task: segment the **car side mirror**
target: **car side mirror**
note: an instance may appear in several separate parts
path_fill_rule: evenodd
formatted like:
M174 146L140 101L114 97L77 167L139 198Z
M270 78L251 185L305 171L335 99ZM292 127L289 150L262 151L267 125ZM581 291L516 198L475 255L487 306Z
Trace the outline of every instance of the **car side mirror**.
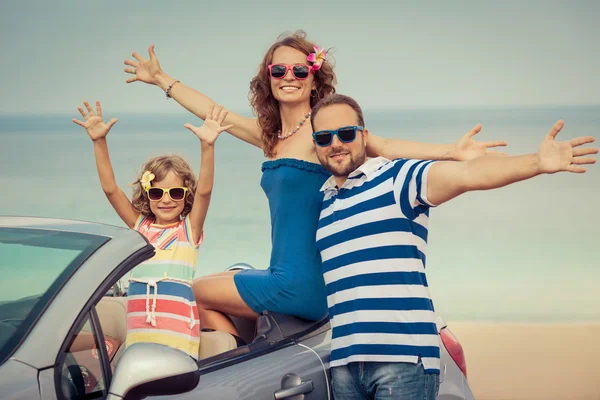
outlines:
M127 348L119 360L111 383L107 400L115 400L127 398L128 400L141 399L151 395L174 395L188 392L194 389L198 384L200 376L197 364L193 358L179 350L163 345L152 343L136 343Z

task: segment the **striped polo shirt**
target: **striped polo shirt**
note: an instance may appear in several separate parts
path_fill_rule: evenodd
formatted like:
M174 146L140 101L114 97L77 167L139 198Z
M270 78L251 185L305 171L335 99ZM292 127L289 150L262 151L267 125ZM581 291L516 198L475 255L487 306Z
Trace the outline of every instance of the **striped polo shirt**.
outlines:
M421 359L426 373L440 373L440 351L434 311L425 274L428 216L431 205L427 199L427 173L433 161L398 159L392 161L379 157L368 161L351 174L339 190L332 176L323 186L324 197L317 233L317 245L322 257L332 335L331 368L353 362L407 362L416 363Z

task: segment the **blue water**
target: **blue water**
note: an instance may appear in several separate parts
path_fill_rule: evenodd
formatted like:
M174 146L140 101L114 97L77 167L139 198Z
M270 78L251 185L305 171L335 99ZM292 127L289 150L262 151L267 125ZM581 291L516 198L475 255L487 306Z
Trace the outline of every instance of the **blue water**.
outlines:
M448 320L535 321L600 321L600 165L595 165L584 176L565 173L539 177L494 191L470 193L431 211L427 273L436 309ZM84 130L71 122L75 114L44 116L0 116L0 181L4 190L0 199L1 214L45 216L78 219L123 225L103 195L97 177L91 142ZM266 198L259 185L262 151L225 134L217 142L215 188L205 228L205 241L200 250L198 276L219 271L236 262L247 262L258 268L267 268L270 249L270 225ZM566 126L557 138L566 140L577 136L592 135L600 138L600 107L562 107L558 108L493 109L366 110L365 119L372 134L435 143L452 143L479 122L484 125L479 140L503 139L509 141L508 153L513 155L535 152L544 136L558 118L566 119ZM127 193L139 167L148 157L175 152L185 157L197 171L201 160L198 139L182 125L187 122L199 124L199 120L182 112L174 115L117 115L119 122L109 135L108 142L117 182Z

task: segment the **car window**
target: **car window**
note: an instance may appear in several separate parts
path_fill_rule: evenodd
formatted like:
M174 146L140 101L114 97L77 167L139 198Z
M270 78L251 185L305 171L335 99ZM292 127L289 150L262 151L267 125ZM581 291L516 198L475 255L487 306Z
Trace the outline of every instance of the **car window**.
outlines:
M56 371L60 376L61 384L57 390L58 398L73 399L90 399L99 398L106 395L107 387L119 359L125 350L127 329L127 299L121 280L112 285L85 315L85 319L80 328L75 327L77 330L67 347L66 354L59 359L60 367ZM100 336L102 336L108 359L100 353L99 348ZM104 361L109 365L107 369L103 369ZM111 376L104 376L104 371Z
M110 238L100 236L40 229L0 228L0 270L2 274L0 281L0 366L25 337L59 289L86 258Z
M101 398L105 395L105 382L108 380L103 375L101 360L98 350L98 334L91 321L89 314L88 314L82 327L73 338L69 346L60 368L61 373L60 398L72 400Z

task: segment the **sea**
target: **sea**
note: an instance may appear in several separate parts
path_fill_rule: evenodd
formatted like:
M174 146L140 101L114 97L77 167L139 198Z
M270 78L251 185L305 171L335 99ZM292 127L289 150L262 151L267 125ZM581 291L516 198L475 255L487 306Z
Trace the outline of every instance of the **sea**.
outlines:
M436 310L445 320L533 322L600 322L600 165L591 165L585 174L560 173L542 176L495 190L468 193L430 211L427 277ZM124 226L104 196L97 177L92 144L85 131L70 120L81 116L74 114L53 115L0 115L0 215L52 217L92 221ZM592 135L600 139L600 106L534 106L515 108L453 108L365 110L366 124L372 135L433 143L453 143L479 122L484 126L477 140L506 140L509 145L503 150L510 155L534 153L556 120L565 119L565 126L556 140L568 140L580 136ZM205 240L200 250L197 276L222 271L235 263L247 263L257 268L269 267L271 236L267 200L260 186L262 151L224 133L217 141L215 182L211 204L205 226ZM114 115L120 119L107 138L117 182L127 194L139 168L148 157L165 154L180 154L197 170L200 164L200 146L197 138L182 126L186 123L202 124L197 118L183 111L175 114L134 114Z

